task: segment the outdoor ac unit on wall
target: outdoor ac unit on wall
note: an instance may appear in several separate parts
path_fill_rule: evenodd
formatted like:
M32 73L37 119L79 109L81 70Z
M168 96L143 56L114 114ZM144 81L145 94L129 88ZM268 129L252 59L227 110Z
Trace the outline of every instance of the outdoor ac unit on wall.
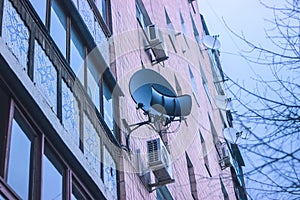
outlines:
M230 157L227 145L226 143L221 143L220 146L220 158L219 163L222 170L226 168L231 166Z
M170 156L168 152L161 139L159 138L157 139L147 141L147 145L148 165L149 167L153 172L156 178L159 182L167 181L172 179L172 170L170 162Z
M157 25L153 24L150 25L148 25L145 29L145 33L147 38L148 44L149 42L148 48L151 48L155 57L155 61L158 62L164 61L164 60L168 59L168 55L167 50L162 34Z

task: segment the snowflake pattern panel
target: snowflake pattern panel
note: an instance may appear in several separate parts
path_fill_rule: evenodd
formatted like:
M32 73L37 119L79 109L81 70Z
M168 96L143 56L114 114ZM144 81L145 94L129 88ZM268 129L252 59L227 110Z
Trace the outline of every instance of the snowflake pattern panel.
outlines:
M38 43L39 42L35 41L34 60L34 81L36 85L44 96L48 103L55 113L57 112L57 71L42 48Z
M29 43L29 31L27 27L25 25L20 16L17 12L16 10L11 3L7 0L5 0L4 3L4 7L3 11L4 13L3 17L2 34L3 39L6 44L10 50L17 59L22 66L23 68L27 70L28 55Z

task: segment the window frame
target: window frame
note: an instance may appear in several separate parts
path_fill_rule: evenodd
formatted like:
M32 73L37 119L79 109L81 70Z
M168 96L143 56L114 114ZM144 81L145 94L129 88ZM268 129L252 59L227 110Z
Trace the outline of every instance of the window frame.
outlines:
M0 161L4 163L3 169L0 169L0 194L4 197L10 199L20 199L20 196L9 186L7 182L8 172L8 162L10 150L10 140L11 136L12 124L14 118L24 132L25 134L29 134L28 137L31 140L29 176L29 186L28 191L29 199L41 199L42 195L42 189L43 173L42 175L43 167L43 157L45 149L47 147L60 163L63 167L62 183L63 185L63 198L68 199L71 195L72 189L71 189L73 181L79 183L80 187L80 191L89 199L93 199L92 195L85 185L78 179L76 173L80 173L74 171L75 165L71 167L63 157L62 153L57 150L49 137L41 130L36 121L32 119L25 107L22 105L20 100L14 100L15 94L9 95L5 93L8 96L10 105L8 111L5 115L8 119L4 122L0 122L2 124L6 127L3 135L1 133L1 137L5 138L4 144L5 154L0 156ZM5 114L1 114L2 117Z

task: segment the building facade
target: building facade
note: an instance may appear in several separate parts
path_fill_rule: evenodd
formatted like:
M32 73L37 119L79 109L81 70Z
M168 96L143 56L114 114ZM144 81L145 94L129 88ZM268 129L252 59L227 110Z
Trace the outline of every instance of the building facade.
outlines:
M0 183L0 199L247 199L242 169L244 165L238 146L225 140L221 131L227 127L232 127L232 117L226 105L227 100L224 88L224 76L220 65L219 52L215 47L203 42L203 37L210 35L208 29L195 1L117 0L0 0Z

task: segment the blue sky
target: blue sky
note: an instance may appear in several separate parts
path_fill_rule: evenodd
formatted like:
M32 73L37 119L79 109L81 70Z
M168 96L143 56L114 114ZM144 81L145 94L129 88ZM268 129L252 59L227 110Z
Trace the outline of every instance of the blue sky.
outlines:
M263 46L269 46L268 41L265 37L265 30L271 27L264 19L272 17L272 13L261 5L258 0L228 0L224 1L216 0L199 0L198 3L200 12L204 17L211 35L219 35L219 39L221 43L221 47L220 49L222 66L226 74L228 74L233 80L246 81L253 75L251 67L257 72L262 73L267 69L260 66L255 66L254 64L246 62L239 54L242 50L248 50L247 46L244 44L227 29L225 23L235 32L239 34L244 34L247 39Z

